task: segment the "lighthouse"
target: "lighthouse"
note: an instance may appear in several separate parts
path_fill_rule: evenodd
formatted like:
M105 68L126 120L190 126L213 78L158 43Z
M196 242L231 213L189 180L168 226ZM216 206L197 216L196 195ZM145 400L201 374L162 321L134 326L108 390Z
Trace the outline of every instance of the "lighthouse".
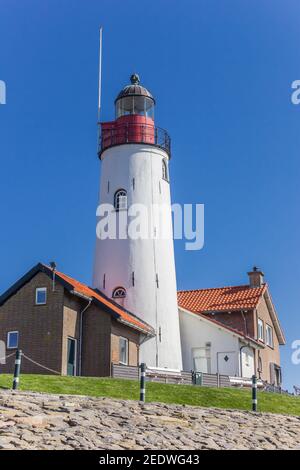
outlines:
M131 83L123 88L115 99L115 120L108 122L102 122L99 155L101 162L100 188L98 209L102 207L111 207L118 229L122 223L126 225L116 237L107 236L97 233L94 267L93 286L126 309L141 318L155 329L155 337L141 343L139 361L146 363L148 367L178 371L182 371L182 364L173 238L169 170L169 164L171 156L170 139L166 131L156 126L154 118L155 100L151 93L141 85L138 74L133 74L130 79ZM136 208L140 209L139 220L137 224L147 228L147 234L143 230L139 237L132 233L129 226L131 220L135 223L133 214L137 215ZM170 232L171 236L162 235Z

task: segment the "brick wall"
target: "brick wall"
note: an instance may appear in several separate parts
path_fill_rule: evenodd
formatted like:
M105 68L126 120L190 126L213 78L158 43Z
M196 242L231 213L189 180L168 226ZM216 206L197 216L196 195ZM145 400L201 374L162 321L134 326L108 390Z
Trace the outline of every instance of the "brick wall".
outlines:
M280 351L279 344L271 318L269 312L266 302L264 298L262 298L258 305L256 313L256 318L260 318L263 322L264 328L264 337L265 333L266 324L268 324L272 327L273 331L273 338L274 346L273 348L265 344L265 348L259 352L262 362L262 373L261 378L269 383L273 382L271 381L270 367L270 363L274 363L280 366ZM255 336L257 339L257 321L256 324Z
M112 321L111 344L111 362L119 365L119 340L120 336L128 339L128 350L129 348L128 357L128 365L133 366L138 365L139 361L138 353L139 349L139 333L118 322L114 320Z
M79 370L80 334L80 311L84 308L80 299L65 292L64 300L63 315L62 345L62 355L61 359L62 365L62 372L65 376L67 373L67 351L68 339L69 337L74 338L77 342L77 350L76 367L77 375Z
M243 313L239 312L241 311L231 312L232 313L224 312L219 312L214 315L208 315L212 318L230 327L240 331L249 336L255 337L255 319L253 311L248 311Z
M61 373L62 342L61 342L63 322L63 303L64 289L60 284L56 283L56 287L54 293L52 290L52 280L44 273L38 273L34 278L25 285L15 294L6 301L4 305L0 306L0 339L6 343L8 331L19 330L19 347L27 355L33 359ZM22 373L28 373L45 374L50 373L24 359L22 360ZM35 305L35 291L37 287L47 287L47 305ZM0 371L6 373L13 373L14 362L12 357L5 366L0 364ZM14 351L7 349L6 352L8 354Z
M67 374L67 348L68 336L77 340L77 374L79 370L80 344L80 312L87 306L88 301L70 294L57 282L54 293L52 289L52 280L44 273L38 273L33 279L26 284L0 308L0 339L6 343L8 331L19 331L19 347L23 352L34 360L64 375ZM119 323L108 313L92 304L83 315L82 376L110 376L111 370L111 362L119 363L119 337L122 336L129 339L129 365L138 365L138 355L139 333L127 326ZM45 374L51 373L29 362L23 358L21 371L24 373ZM35 292L37 287L47 287L47 305L35 305ZM14 356L4 365L0 365L0 372L12 374L14 366ZM7 350L6 354L16 351L14 350Z
M111 321L111 314L101 310L93 305L91 305L86 311L83 316L83 333L82 356L82 376L110 376L110 366L111 362L110 349Z

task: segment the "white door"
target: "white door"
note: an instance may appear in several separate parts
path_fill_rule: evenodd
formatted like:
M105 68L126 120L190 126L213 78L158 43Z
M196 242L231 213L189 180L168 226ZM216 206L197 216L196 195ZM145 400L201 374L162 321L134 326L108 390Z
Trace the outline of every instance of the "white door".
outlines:
M251 376L255 373L254 360L254 352L252 348L247 347L243 347L241 351L241 355L242 367L241 366L242 372L242 376L248 378L253 377Z
M217 369L218 373L222 375L226 375L233 376L237 375L237 353L232 351L226 352L218 352L217 355L217 362L218 360Z
M211 356L210 347L203 347L201 348L195 348L192 350L193 356L194 369L196 372L211 373Z

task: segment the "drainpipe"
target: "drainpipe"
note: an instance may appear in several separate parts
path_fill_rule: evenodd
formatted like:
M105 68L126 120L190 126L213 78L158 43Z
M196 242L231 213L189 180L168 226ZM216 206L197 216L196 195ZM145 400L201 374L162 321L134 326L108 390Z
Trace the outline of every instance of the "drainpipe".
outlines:
M247 322L244 311L242 309L241 312L244 322L245 328L245 333L247 337L248 335L248 331Z
M90 298L87 305L85 307L80 313L80 323L79 342L80 349L79 358L79 374L77 375L81 376L82 368L82 353L83 349L82 347L83 329L83 315L90 306L92 302L92 299Z
M77 375L81 376L82 364L82 346L83 326L83 315L85 312L90 306L93 300L92 297L89 297L74 290L73 290L69 292L72 292L70 293L78 297L87 301L88 302L84 309L79 313L80 317L80 321L79 342L79 348L80 346L79 353L79 361L78 370L79 374Z

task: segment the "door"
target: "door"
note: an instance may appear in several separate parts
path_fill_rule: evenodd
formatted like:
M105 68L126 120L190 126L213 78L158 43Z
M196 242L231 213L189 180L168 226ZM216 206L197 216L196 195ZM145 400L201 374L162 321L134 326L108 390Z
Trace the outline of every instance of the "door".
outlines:
M251 378L254 373L255 373L254 352L252 348L246 347L242 347L241 350L241 373L242 377L249 378Z
M77 347L76 340L72 338L68 338L67 349L67 375L70 376L75 376L76 374L76 353Z
M196 372L211 373L211 354L210 347L204 347L200 348L194 348L192 352L193 352L193 357L194 369Z
M218 352L217 355L217 372L222 375L234 376L237 375L237 353L232 351L226 351L224 352Z

